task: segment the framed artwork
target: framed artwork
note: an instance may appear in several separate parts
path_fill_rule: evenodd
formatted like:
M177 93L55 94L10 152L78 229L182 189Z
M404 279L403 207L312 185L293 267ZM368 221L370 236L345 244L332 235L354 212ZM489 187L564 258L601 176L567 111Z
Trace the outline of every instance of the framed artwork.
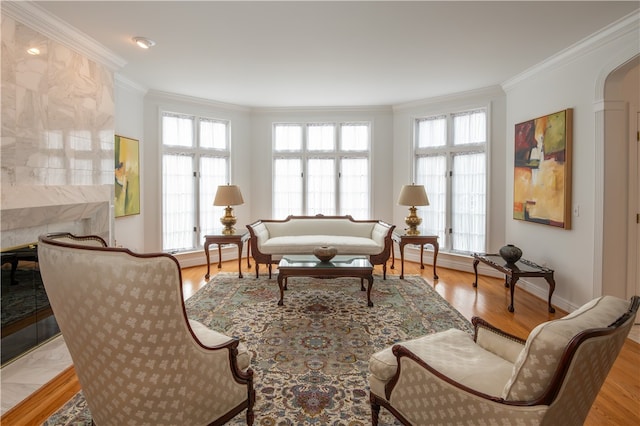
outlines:
M571 222L571 168L572 146L572 109L566 109L558 112L524 122L515 125L514 197L513 208L513 219L543 224L570 230Z
M139 144L138 140L116 135L115 138L115 198L114 202L115 210L115 217L119 217L140 214L140 195Z

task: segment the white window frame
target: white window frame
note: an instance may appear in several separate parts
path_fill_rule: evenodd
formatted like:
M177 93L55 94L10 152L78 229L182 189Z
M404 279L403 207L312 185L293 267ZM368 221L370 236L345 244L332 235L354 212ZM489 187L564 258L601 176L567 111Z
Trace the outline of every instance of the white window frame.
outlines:
M441 251L445 252L469 254L469 252L452 249L452 189L453 157L457 154L470 154L481 151L484 155L485 171L485 187L484 246L480 251L486 252L488 246L489 228L489 217L490 139L491 135L490 130L491 117L489 105L478 105L478 106L452 111L446 111L418 116L413 118L413 146L414 156L412 166L413 170L412 174L414 181L418 184L417 169L417 162L420 157L427 156L444 155L446 159L446 169L445 173L446 185L446 201L445 228L437 231ZM485 131L486 135L484 143L473 143L462 145L454 145L454 132L453 117L459 114L471 113L475 111L483 111L485 115ZM446 145L437 147L418 147L418 123L422 120L437 117L446 117ZM433 230L429 230L429 226L424 220L419 227L421 234L434 234ZM418 216L423 217L429 206L424 207L418 207Z
M163 251L174 253L194 251L203 248L205 228L211 229L209 233L220 234L223 226L219 219L223 214L223 207L213 206L213 201L218 184L222 185L230 182L231 170L231 121L226 119L214 118L206 116L165 110L160 112L160 134L161 148L160 163L161 189L160 194L162 243ZM180 248L165 248L164 228L165 216L162 210L164 189L163 184L163 159L166 154L173 155L182 155L191 157L193 168L194 190L194 224L192 246ZM165 116L172 116L181 117L193 120L193 142L191 147L164 145L163 122ZM225 124L226 128L226 140L223 148L204 148L200 146L200 125L201 121L208 121ZM214 158L220 158L226 161L226 171L223 182L212 183L203 181L200 168L200 159L205 157ZM201 190L206 183L213 187L211 196L206 199L200 199ZM201 207L206 207L200 203L209 204L211 213L201 217ZM203 226L204 222L213 224L209 227Z
M308 175L307 170L308 160L316 158L333 160L335 169L334 191L335 195L335 214L340 216L342 206L340 190L340 181L342 173L342 161L346 159L367 159L367 178L368 204L366 214L357 219L367 219L371 216L372 203L371 147L371 122L355 120L338 122L328 121L282 122L272 122L272 160L273 168L272 183L276 179L275 161L279 159L295 159L300 160L302 173L302 191L300 211L300 215L312 215L316 213L307 211L308 203ZM333 126L334 140L334 148L330 150L308 150L308 126L327 125ZM361 125L367 127L367 147L363 150L343 150L341 140L341 127L350 125ZM300 149L280 150L276 152L276 126L300 126L302 130L302 143ZM273 218L284 219L284 217L277 217L275 203L272 208ZM276 200L275 185L272 185L272 199Z

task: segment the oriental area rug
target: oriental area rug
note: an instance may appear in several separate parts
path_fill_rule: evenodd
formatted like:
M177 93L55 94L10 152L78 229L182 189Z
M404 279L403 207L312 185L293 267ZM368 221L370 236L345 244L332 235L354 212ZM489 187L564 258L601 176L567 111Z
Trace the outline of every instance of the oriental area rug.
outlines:
M472 325L419 276L406 276L404 281L393 275L384 280L376 274L371 296L374 306L367 307L366 292L360 290L360 280L352 278L323 279L311 278L290 278L284 298L284 306L278 306L279 292L276 278L246 276L240 280L235 273L219 273L206 285L185 302L188 316L230 336L237 337L246 344L252 355L251 367L254 371L254 385L256 393L255 425L371 425L368 380L368 360L373 353L401 341L452 328L456 328L472 333ZM90 413L80 392L48 420L45 425L76 425L91 424ZM396 424L394 418L382 408L379 424ZM245 414L240 414L228 424L245 425Z

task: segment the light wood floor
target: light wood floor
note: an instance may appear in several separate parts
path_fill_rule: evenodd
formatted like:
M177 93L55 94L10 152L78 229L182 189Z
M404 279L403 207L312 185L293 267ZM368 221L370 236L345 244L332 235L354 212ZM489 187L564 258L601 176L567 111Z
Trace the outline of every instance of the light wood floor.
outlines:
M514 313L508 313L509 291L504 286L501 279L480 276L477 290L472 287L473 274L438 267L439 280L434 281L432 277L432 268L428 265L422 271L419 264L405 261L405 274L420 274L447 300L466 317L479 316L506 331L526 339L530 330L540 323L551 319L563 317L566 313L557 309L555 314L547 313L547 303L519 288L515 290ZM627 339L625 344L598 396L590 412L585 424L590 426L611 425L640 425L640 344ZM68 400L80 387L72 367L25 401L4 415L0 421L1 425L39 425ZM206 266L182 269L185 298L190 296L207 282L204 278ZM223 262L223 272L237 271L237 261ZM255 276L253 272L243 271L245 278L249 280ZM218 272L215 263L211 265L212 275ZM392 270L388 269L388 274L400 274L398 269ZM376 272L381 274L381 268L377 267ZM245 260L242 268L246 268Z

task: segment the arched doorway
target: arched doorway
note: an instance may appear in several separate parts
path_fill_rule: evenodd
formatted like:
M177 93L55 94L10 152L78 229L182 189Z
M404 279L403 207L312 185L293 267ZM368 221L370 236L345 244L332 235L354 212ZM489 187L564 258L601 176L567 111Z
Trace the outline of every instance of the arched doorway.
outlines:
M602 125L600 147L596 147L596 162L602 166L600 170L596 164L596 193L600 179L602 194L599 201L596 195L596 202L602 202L602 225L601 234L596 229L596 240L600 236L602 242L601 246L602 264L600 273L601 281L600 291L596 288L595 294L609 294L628 299L632 294L640 294L640 275L638 268L640 254L637 215L640 211L640 193L638 158L638 115L640 111L640 55L635 57L614 69L607 75L602 88L603 99L600 112L596 107L596 114L603 115L596 122Z

